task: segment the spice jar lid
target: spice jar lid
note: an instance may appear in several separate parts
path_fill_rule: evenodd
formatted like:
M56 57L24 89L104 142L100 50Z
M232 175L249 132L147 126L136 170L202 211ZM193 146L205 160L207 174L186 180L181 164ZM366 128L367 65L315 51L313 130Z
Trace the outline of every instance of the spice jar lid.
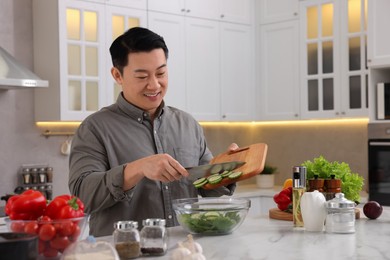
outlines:
M114 228L117 229L125 229L134 228L138 228L138 222L136 221L119 221L114 223Z
M149 219L147 219L143 220L143 225L146 226L165 226L166 222L165 219L151 218Z
M334 198L331 200L327 201L326 206L328 208L342 208L344 209L355 208L355 203L345 198L343 193L336 193Z

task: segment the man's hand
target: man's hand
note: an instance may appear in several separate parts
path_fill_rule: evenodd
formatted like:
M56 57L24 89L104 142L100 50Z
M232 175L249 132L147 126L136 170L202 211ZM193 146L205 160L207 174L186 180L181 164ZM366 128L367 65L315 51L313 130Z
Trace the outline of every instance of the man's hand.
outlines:
M165 183L173 181L178 180L183 177L187 177L189 174L182 165L168 154L158 154L150 156L128 163L124 171L124 185L123 189L127 190L133 187L144 177L148 178L152 180L160 181Z

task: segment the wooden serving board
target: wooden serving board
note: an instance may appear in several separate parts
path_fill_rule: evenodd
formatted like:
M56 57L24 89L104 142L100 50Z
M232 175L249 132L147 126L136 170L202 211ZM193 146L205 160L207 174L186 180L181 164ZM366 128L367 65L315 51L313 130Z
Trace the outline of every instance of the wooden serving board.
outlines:
M257 143L244 147L238 149L238 150L231 153L227 152L218 155L213 158L210 163L212 164L217 163L236 161L245 161L246 163L240 167L235 169L234 171L240 171L244 173L238 178L232 179L224 178L220 183L216 184L211 184L207 183L201 188L208 189L214 189L221 186L225 186L232 183L250 178L262 172L264 168L267 152L268 147L267 144L261 143Z
M269 218L274 219L280 220L293 221L293 218L292 213L285 212L280 210L277 208L273 208L269 210ZM360 218L360 210L356 208L355 211L355 218L358 219Z

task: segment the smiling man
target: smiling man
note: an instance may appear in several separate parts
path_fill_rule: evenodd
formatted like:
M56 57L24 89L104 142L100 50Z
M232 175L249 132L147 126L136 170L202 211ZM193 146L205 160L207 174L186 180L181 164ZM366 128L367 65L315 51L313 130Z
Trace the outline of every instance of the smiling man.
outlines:
M141 224L144 218L161 218L166 220L167 226L178 225L172 206L173 199L201 196L211 196L232 195L235 184L213 190L196 189L188 178L188 173L184 168L206 164L213 158L207 146L202 128L191 115L176 108L166 106L163 100L168 88L168 49L162 37L147 29L137 27L127 31L113 42L110 48L113 65L111 72L114 79L123 88L115 104L104 108L85 119L78 129L73 139L69 165L70 169L69 184L70 191L84 202L86 211L90 216L90 234L95 236L112 235L114 222L124 220L134 220ZM228 149L233 150L237 148L237 144L231 144Z

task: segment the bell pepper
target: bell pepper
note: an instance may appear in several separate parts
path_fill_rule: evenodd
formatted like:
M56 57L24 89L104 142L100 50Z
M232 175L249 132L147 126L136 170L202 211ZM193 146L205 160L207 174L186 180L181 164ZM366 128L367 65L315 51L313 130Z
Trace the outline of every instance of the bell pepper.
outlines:
M273 198L278 207L281 211L288 211L290 204L292 204L292 187L289 187L282 190L282 191L276 194L275 194Z
M78 197L69 195L62 195L55 197L48 205L44 214L52 219L67 219L72 218L83 217L84 215L84 205L83 203Z
M42 216L46 208L47 202L45 197L40 191L34 190L28 190L18 195L15 195L9 198L7 202L5 207L5 211L11 220L35 220Z

